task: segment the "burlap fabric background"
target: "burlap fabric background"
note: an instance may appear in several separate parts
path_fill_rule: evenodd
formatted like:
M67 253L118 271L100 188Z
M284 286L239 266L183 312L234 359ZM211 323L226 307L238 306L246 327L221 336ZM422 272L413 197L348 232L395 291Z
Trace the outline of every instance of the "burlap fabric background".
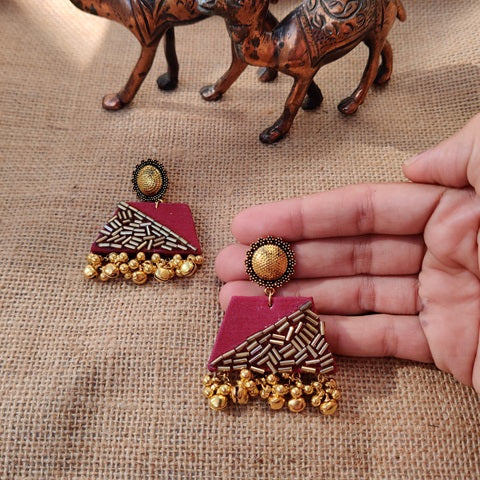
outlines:
M409 21L396 24L390 36L396 58L393 79L385 89L373 88L357 115L346 119L337 112L335 104L352 91L364 67L367 52L363 46L316 75L326 99L319 111L299 114L289 137L274 147L260 144L258 135L280 112L292 81L284 76L271 85L258 84L250 67L219 103L205 103L197 93L200 87L218 78L229 63L229 44L222 21L216 18L177 30L178 54L182 68L179 89L169 94L158 91L154 80L166 65L160 49L151 73L131 106L118 113L105 112L101 107L101 96L122 86L138 55L138 43L124 27L81 12L67 1L2 0L0 7L1 70L0 126L2 267L0 273L1 322L0 327L0 475L2 479L230 479L477 479L480 474L478 395L433 367L390 359L338 358L338 375L345 397L335 418L325 418L310 409L296 416L285 411L274 413L263 402L219 414L209 411L198 386L222 315L216 299L220 284L214 273L215 254L232 239L228 225L236 212L251 204L324 190L356 182L402 180L401 163L414 152L427 148L457 130L480 108L480 6L477 1L405 0ZM207 263L194 278L163 285L153 282L141 287L123 282L104 284L84 280L81 271L92 240L119 200L135 200L129 179L134 165L148 156L163 160L171 179L167 200L191 204ZM272 8L280 18L294 4L285 2Z

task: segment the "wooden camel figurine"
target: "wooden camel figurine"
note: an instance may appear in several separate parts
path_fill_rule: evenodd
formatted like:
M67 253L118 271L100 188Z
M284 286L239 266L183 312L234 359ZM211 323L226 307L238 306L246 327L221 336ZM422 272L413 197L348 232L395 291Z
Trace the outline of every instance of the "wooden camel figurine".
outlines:
M294 78L294 82L282 114L273 125L260 133L260 140L265 143L273 143L284 137L289 130L303 100L307 94L306 108L315 108L324 100L320 90L312 80L320 67L342 57L363 41L369 49L368 61L360 83L352 94L340 102L338 109L345 114L353 114L363 102L372 83L383 84L389 80L392 72L393 54L387 36L396 18L403 21L407 18L401 0L305 0L270 31L265 31L263 27L269 4L269 0L198 0L198 8L203 13L224 16L229 34L234 44L234 59L230 68L215 84L204 87L200 92L205 100L217 100L232 85L248 64L273 68Z
M196 0L69 0L78 8L92 14L114 20L128 28L138 40L141 46L141 54L125 86L117 93L105 95L103 99L103 107L108 110L118 110L131 102L151 68L161 38L165 34L165 45L164 49L167 63L167 72L157 78L158 87L163 90L172 90L177 87L178 81L179 66L175 48L174 26L190 24L206 18L206 16L198 11ZM267 82L277 77L277 71L273 69L262 69L259 73L259 80ZM278 23L274 16L269 12L265 17L265 29L270 30Z

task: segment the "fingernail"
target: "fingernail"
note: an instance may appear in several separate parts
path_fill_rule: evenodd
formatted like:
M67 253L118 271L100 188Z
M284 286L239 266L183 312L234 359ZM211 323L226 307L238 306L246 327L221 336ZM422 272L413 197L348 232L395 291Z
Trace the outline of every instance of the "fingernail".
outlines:
M420 159L422 155L421 154L417 154L407 159L404 163L405 166L409 166L413 164L418 160Z

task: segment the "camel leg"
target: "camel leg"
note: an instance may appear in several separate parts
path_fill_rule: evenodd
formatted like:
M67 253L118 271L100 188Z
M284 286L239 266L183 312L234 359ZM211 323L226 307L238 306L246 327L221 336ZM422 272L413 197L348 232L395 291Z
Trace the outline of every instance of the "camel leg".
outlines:
M386 40L383 48L381 54L382 62L379 68L374 82L378 85L386 84L390 79L392 73L393 67L393 51L390 43Z
M205 100L210 101L214 101L220 99L222 96L237 79L247 66L247 64L240 59L236 54L233 42L231 43L232 55L232 61L229 68L221 78L214 84L205 86L201 88L200 93Z
M369 57L361 80L358 86L351 96L347 97L338 104L338 108L341 113L348 115L354 114L365 99L366 95L376 76L380 61L381 52L382 52L385 39L374 35L366 38L365 43L369 49Z
M302 104L302 110L312 110L318 107L322 103L323 99L323 95L320 89L312 79L312 81L309 86L304 100Z
M257 72L258 80L263 83L270 82L274 80L278 77L278 72L276 69L267 67L260 67ZM274 27L278 24L278 21L274 15L268 10L265 20L264 26L264 30L269 32L272 31Z
M282 114L272 126L264 130L260 135L260 140L264 143L271 144L281 139L287 134L300 107L309 87L312 82L313 75L306 77L295 77L294 83L285 104L284 110Z
M126 105L131 102L147 75L152 65L158 45L158 39L154 44L147 46L142 45L141 54L126 84L118 93L108 94L103 98L103 107L108 110L118 110L122 108Z
M167 72L161 75L157 79L157 84L159 89L164 90L173 90L177 87L178 83L179 65L176 53L175 44L174 28L170 26L165 33L164 50L167 63Z

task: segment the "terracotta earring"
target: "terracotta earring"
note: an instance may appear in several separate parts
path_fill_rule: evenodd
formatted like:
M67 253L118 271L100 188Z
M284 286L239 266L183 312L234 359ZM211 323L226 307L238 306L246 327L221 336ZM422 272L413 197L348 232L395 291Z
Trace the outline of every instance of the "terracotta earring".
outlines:
M325 337L325 324L315 312L312 298L302 297L275 297L276 290L291 279L294 273L295 260L293 251L288 243L279 238L268 236L252 244L246 255L246 271L251 280L265 288L266 297L232 297L219 330L208 364L210 373L203 378L203 392L212 410L223 410L230 402L234 404L247 404L252 398L259 397L267 401L271 409L280 410L286 405L291 412L303 412L308 401L324 415L330 415L336 412L341 395L335 380L327 375L334 371L334 360Z
M133 173L133 187L141 202L120 202L115 213L102 228L91 248L91 252L87 257L87 265L84 270L84 276L89 279L98 278L103 282L119 277L132 281L136 284L144 284L150 275L162 283L177 277L191 277L203 262L200 245L196 232L191 211L187 204L179 203L162 203L168 184L168 179L164 166L153 160L148 160L137 165Z

